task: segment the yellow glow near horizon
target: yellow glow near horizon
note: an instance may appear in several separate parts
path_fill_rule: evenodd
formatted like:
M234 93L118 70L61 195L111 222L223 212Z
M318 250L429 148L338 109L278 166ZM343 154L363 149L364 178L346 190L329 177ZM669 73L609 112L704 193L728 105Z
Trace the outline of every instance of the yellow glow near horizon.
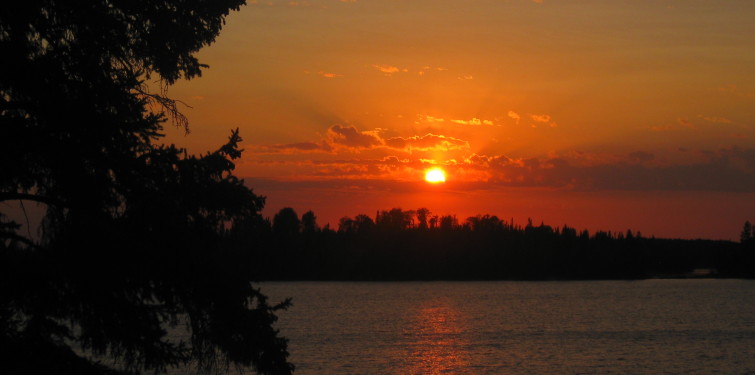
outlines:
M427 170L425 174L425 180L430 183L436 184L438 183L442 183L446 181L446 177L445 173L442 169L438 168L433 168L428 170Z

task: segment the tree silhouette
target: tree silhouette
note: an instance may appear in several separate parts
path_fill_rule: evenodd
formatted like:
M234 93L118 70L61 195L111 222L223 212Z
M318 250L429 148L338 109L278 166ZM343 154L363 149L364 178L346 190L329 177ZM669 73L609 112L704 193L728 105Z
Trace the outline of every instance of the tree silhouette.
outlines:
M439 225L440 229L445 231L449 231L458 226L458 222L455 216L449 215L445 215L441 217L439 221Z
M439 220L439 216L437 215L432 215L434 216L430 217L428 222L430 228L436 228L438 225Z
M339 219L338 233L351 233L356 232L357 227L355 221L351 218L346 216Z
M375 222L368 216L364 214L360 214L354 217L354 224L358 232L363 233L368 233L372 231L375 226Z
M385 229L397 231L403 230L412 226L414 213L413 211L404 211L400 208L394 208L389 211L385 211L379 212L376 218L375 223L377 226Z
M428 227L428 222L430 213L431 213L429 209L425 208L419 208L416 212L417 219L418 223L418 228L423 229L427 229Z
M497 216L493 215L493 216L487 214L485 215L479 215L472 217L467 218L467 224L475 231L485 231L489 232L497 230L503 228L504 224Z
M740 236L740 243L743 250L747 254L746 256L750 261L750 274L755 273L755 230L750 222L751 221L746 221L743 226L743 229Z
M273 232L279 237L288 239L292 239L300 232L301 222L297 214L293 208L285 207L280 210L274 217L273 222Z
M755 237L753 233L753 229L752 224L748 221L746 221L743 226L743 229L740 236L740 242L743 244L747 244L755 239Z
M0 212L0 313L0 374L87 374L161 372L168 368L195 363L204 371L221 369L228 365L250 366L264 374L287 374L293 369L287 362L286 343L272 327L275 310L287 304L269 305L266 297L249 283L252 258L239 250L255 246L238 231L261 223L259 212L265 203L232 174L234 160L240 156L238 131L233 131L228 142L216 151L195 158L177 147L156 145L167 119L188 130L186 119L178 111L177 102L165 97L165 88L179 79L199 76L203 67L193 54L214 40L230 10L238 10L243 0L208 0L133 2L100 0L73 2L43 1L3 3L0 11L0 201L36 202L46 209L39 236L33 236ZM160 79L160 93L149 92L146 79ZM168 330L183 330L188 336L170 336Z
M305 234L311 234L319 230L314 212L310 210L304 213L301 220L302 225L302 229Z

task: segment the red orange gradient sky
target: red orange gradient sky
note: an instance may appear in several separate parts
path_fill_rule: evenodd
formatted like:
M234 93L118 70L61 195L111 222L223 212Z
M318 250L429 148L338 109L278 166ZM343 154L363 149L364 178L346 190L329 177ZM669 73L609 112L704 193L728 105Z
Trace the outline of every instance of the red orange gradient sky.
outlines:
M192 106L183 110L190 120L191 134L168 127L166 140L200 154L222 145L232 128L240 128L245 152L236 170L257 193L268 197L265 215L272 216L278 209L289 205L301 213L313 209L320 224L336 225L339 218L383 209L428 207L435 214L457 214L459 219L485 212L524 224L527 219L594 230L640 230L645 236L737 239L744 220L755 220L755 7L754 1L674 0L605 1L601 0L340 0L262 1L253 1L229 17L216 43L198 53L201 61L211 66L200 78L175 84L168 94ZM448 174L445 184L424 183L424 171L439 166Z

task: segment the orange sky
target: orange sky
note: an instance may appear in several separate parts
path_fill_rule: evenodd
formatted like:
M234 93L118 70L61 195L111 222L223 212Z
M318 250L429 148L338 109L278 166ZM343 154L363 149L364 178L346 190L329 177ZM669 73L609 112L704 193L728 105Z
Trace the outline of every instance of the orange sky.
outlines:
M312 208L322 224L361 213L373 214L378 209L427 207L437 214L457 213L461 219L477 213L491 213L520 222L527 219L594 230L639 230L648 235L737 239L743 221L755 219L755 43L755 1L666 0L641 1L413 0L315 0L311 1L254 1L230 16L215 44L199 52L200 61L210 65L201 78L175 84L168 94L192 106L184 110L190 121L191 135L169 127L167 140L200 154L223 144L232 128L240 128L246 151L236 170L256 192L268 196L267 216L284 206L293 206L300 214ZM443 166L449 181L441 187L421 182L425 168Z

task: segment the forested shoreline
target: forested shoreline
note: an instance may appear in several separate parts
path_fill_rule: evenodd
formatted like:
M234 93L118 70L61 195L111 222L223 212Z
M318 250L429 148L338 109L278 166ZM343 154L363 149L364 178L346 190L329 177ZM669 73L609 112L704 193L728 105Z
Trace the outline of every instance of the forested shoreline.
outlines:
M566 226L557 227L529 222L522 225L490 215L479 215L460 220L453 216L431 216L429 210L424 208L406 211L399 208L377 212L375 219L367 215L341 218L338 228L318 227L315 213L310 211L299 217L292 208L283 208L271 219L258 222L254 227L237 226L232 238L253 237L253 274L263 280L566 280L589 279L636 279L666 277L755 277L755 249L751 231L744 230L742 242L697 239L692 240L645 237L639 232L590 232Z

